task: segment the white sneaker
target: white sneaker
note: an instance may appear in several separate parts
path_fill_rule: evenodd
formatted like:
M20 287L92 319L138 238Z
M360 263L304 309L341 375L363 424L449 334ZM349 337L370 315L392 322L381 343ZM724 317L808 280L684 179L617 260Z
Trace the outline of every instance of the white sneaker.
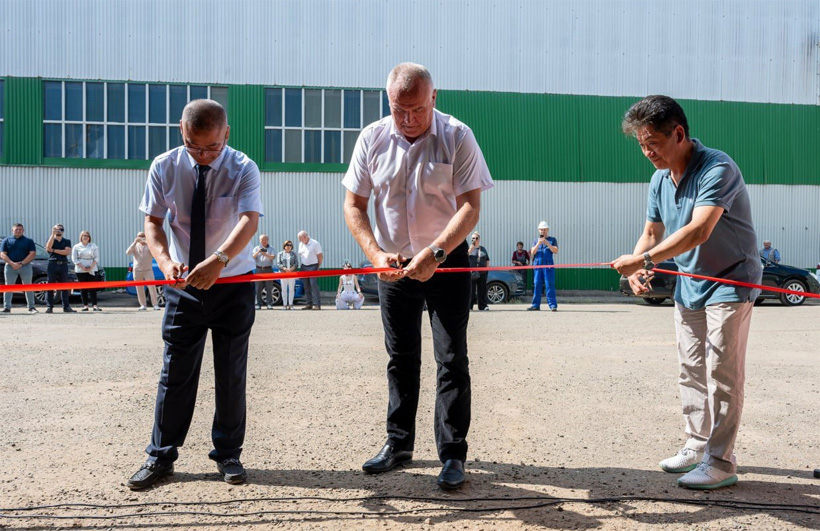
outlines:
M702 459L702 453L688 448L682 448L677 454L669 458L662 460L659 464L662 469L666 472L673 473L683 473L688 472L696 468Z
M141 305L138 309L138 311L146 311L147 309L146 307Z
M155 305L154 307L153 305L153 310L157 311L162 309L161 308L161 307L157 305Z
M730 486L736 484L738 479L736 474L729 472L725 472L705 463L702 463L693 470L681 477L677 481L677 485L683 487L691 489L708 490Z

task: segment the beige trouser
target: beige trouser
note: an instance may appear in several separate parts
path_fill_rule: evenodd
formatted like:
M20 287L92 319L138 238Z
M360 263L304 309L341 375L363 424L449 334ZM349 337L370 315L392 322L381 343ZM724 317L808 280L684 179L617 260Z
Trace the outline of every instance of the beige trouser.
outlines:
M735 473L736 463L733 452L740 421L744 398L745 359L753 302L739 303L721 303L710 305L701 310L690 310L676 302L675 321L680 370L679 383L686 432L689 438L685 447L704 452L704 462L726 472Z
M149 280L154 280L153 270L135 270L133 272L134 281ZM147 287L152 304L152 306L157 306L157 295L155 286L149 285ZM146 306L145 290L141 287L137 287L136 290L138 299L140 306Z

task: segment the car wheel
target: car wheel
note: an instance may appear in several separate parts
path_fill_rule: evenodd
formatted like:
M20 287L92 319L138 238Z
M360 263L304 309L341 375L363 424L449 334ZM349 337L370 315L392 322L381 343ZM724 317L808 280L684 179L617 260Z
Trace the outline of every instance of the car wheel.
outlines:
M780 296L780 300L783 305L790 306L802 305L806 298L807 297L799 295L782 293ZM799 292L806 292L806 285L801 281L796 279L792 279L787 281L782 287L787 290Z
M644 298L644 300L647 304L655 306L660 305L666 300L665 298L661 297L650 297L648 298Z
M277 282L273 282L271 292L271 301L274 306L282 304L281 295L281 286Z
M165 306L166 302L165 289L165 285L161 285L155 287L157 295L157 305L163 307Z
M491 282L487 287L487 296L490 304L497 304L506 303L509 298L509 289L502 282Z
M46 304L46 291L45 290L39 291L34 292L35 300L37 304L44 305ZM49 279L45 276L41 276L33 281L34 284L47 284Z

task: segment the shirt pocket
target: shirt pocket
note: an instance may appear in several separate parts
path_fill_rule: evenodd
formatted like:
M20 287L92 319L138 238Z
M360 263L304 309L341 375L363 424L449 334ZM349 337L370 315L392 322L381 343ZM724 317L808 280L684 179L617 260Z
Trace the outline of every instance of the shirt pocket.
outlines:
M210 202L209 207L208 220L223 220L235 217L237 210L238 197L233 196L221 197L215 198Z
M453 191L453 164L430 162L423 167L422 184L422 188L425 193L440 195L451 194Z

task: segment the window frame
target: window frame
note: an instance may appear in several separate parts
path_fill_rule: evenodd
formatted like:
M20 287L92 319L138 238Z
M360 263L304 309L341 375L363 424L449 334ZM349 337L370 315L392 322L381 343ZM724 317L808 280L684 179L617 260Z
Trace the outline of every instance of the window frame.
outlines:
M178 122L170 123L171 105L171 86L186 86L186 102L190 101L192 87L206 87L206 97L211 98L214 89L224 89L227 97L229 86L222 84L192 83L150 82L105 80L42 79L43 106L41 123L43 158L45 165L62 166L147 168L153 159L150 150L151 127L165 129L165 151L174 147L170 145L172 137L171 128L178 127ZM66 120L66 83L82 83L82 120ZM89 120L87 114L87 84L102 84L103 102L103 120ZM60 83L61 115L59 120L45 118L45 89L46 83ZM145 110L143 122L131 121L129 114L129 89L131 85L144 85ZM150 109L150 86L163 86L165 90L165 123L151 123ZM109 109L108 105L109 85L123 85L123 121L109 121ZM81 125L83 144L81 157L67 157L66 125ZM129 158L130 127L143 127L144 131L140 135L144 135L145 158ZM61 137L60 156L46 156L46 135L45 130L47 125L59 125ZM118 126L123 128L123 158L109 158L109 126ZM102 157L89 157L87 135L89 125L102 127Z
M260 165L263 170L276 171L344 171L351 161L346 159L346 150L345 133L356 133L356 138L366 126L373 122L365 119L365 106L364 93L376 91L379 95L379 113L380 119L390 115L386 90L382 88L348 87L320 87L308 86L264 85L263 90L263 111L265 117L263 121L263 158ZM286 91L290 90L297 89L301 91L301 120L299 126L288 126L286 122ZM321 109L319 113L322 123L318 126L307 126L305 122L306 110L306 91L320 90ZM340 100L339 127L330 127L326 125L326 91L338 91ZM267 112L268 92L271 89L280 91L281 125L267 126ZM350 92L357 92L359 108L359 127L346 127L345 122L345 95ZM299 131L301 140L301 157L299 161L286 161L286 145L287 131ZM267 144L267 134L269 130L281 130L280 147L282 161L272 161L268 159ZM340 162L325 162L327 133L339 133ZM307 161L306 134L308 132L319 132L319 161Z

